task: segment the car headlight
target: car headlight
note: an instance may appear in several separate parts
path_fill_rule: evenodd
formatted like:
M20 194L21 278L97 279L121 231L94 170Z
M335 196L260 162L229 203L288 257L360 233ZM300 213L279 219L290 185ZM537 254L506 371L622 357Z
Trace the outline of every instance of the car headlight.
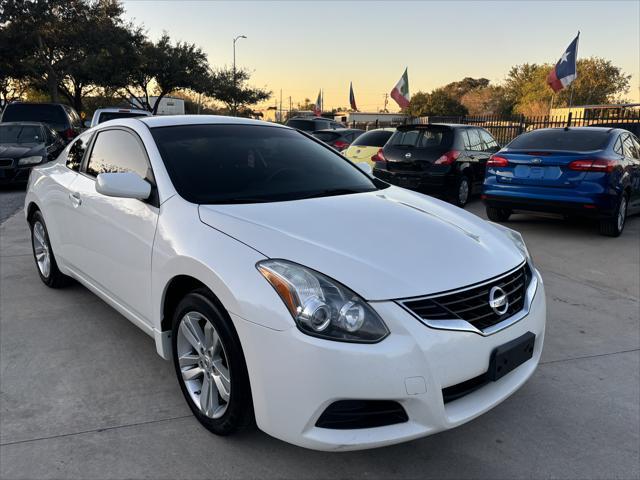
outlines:
M18 165L21 166L30 165L34 165L39 163L43 160L43 156L28 156L30 157L25 157L18 160Z
M331 340L349 342L372 343L379 342L388 335L389 331L383 321L365 301L351 290L318 272L285 260L264 260L256 265L260 272L276 291L293 317L299 329L306 334Z
M525 257L527 261L532 268L534 267L534 263L529 251L521 234L514 230L497 223L489 222L504 233L510 238L516 247Z

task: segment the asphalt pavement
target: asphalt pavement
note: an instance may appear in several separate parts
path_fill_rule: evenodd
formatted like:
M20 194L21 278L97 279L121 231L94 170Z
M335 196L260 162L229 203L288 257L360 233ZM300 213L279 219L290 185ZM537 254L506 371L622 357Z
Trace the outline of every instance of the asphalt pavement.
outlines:
M39 281L30 250L27 225L19 212L0 225L0 475L1 479L72 478L84 479L127 478L386 478L639 478L640 466L640 217L631 218L622 237L615 239L599 236L595 225L588 222L570 222L551 217L516 215L508 225L522 232L545 281L548 305L548 324L541 366L523 388L490 412L459 428L404 444L374 450L336 454L311 451L283 443L255 429L229 438L216 437L201 427L191 415L181 395L171 364L158 357L151 339L79 284L62 290L49 290ZM11 213L17 192L0 192L3 215ZM476 201L467 209L484 217L482 205Z

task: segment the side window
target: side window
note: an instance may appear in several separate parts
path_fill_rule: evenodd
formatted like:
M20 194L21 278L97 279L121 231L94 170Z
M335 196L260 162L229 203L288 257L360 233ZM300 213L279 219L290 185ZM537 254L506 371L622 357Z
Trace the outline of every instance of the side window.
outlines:
M618 155L623 155L622 143L621 138L622 137L621 135L617 137L617 138L613 148L615 153L620 154Z
M318 130L322 129L326 129L333 128L329 125L331 124L327 121L316 121L315 124L315 129Z
M69 149L67 156L66 162L66 166L72 170L78 172L82 163L84 155L92 137L92 134L87 133L80 136L72 143Z
M635 158L640 160L640 143L637 138L633 135L630 135L630 137L634 145L636 153Z
M483 151L482 141L480 135L480 130L473 128L471 129L467 129L467 133L469 138L469 144L468 149L472 151Z
M631 138L628 134L621 135L623 155L628 158L636 158L635 147Z
M88 161L87 172L89 175L96 176L101 173L110 173L133 172L144 178L150 179L150 172L146 156L140 143L131 133L123 130L106 130L98 133Z
M498 149L498 145L494 138L485 130L479 130L482 139L484 143L484 150L488 152L496 152Z

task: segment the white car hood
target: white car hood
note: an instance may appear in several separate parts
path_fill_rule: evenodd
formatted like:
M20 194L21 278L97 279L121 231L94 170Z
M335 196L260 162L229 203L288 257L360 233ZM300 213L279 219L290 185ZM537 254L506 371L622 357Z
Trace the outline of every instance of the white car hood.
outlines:
M286 259L314 269L337 280L368 300L385 300L419 296L467 286L501 274L524 262L523 255L503 232L473 214L430 197L394 187L374 192L271 203L231 205L200 205L199 214L202 222L231 236L257 250L268 257Z

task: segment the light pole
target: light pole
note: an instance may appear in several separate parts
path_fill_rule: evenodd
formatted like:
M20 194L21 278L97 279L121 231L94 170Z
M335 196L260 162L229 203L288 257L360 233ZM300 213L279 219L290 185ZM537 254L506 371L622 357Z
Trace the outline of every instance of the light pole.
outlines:
M236 75L236 44L237 40L241 39L245 39L248 38L244 35L238 35L240 36L236 36L233 40L233 78L234 94L235 96L237 86ZM233 114L235 117L236 113L236 111L235 102L234 100Z

